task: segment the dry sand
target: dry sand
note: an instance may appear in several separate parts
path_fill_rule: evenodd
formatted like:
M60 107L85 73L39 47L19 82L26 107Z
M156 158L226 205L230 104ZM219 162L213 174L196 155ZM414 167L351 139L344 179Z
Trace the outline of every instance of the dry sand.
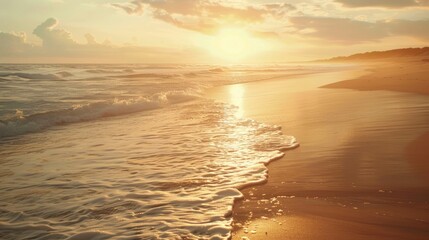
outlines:
M429 95L429 62L418 59L416 59L405 62L392 63L390 62L367 64L366 66L371 72L371 73L355 79L336 82L323 87L332 88L346 88L366 91L373 90L386 90L424 94Z
M429 239L429 152L429 96L389 91L360 91L345 89L338 89L334 82L355 78L363 72L343 72L315 74L285 80L267 81L226 86L215 89L208 94L213 98L239 105L242 115L267 123L281 125L285 134L295 135L301 144L298 149L287 152L285 157L269 165L269 177L266 184L243 189L244 198L235 204L233 212L234 223L233 239L363 239ZM341 88L355 88L361 90L402 90L406 92L426 93L429 70L421 65L403 64L377 65L370 75L371 83L367 85L368 75L346 82L341 82ZM319 88L327 85L336 89ZM411 80L404 76L412 76ZM395 78L395 73L401 78Z

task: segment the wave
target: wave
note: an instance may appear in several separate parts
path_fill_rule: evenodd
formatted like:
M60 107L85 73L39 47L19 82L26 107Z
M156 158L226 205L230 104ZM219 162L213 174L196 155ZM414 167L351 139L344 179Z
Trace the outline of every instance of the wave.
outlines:
M86 72L91 73L98 74L102 74L104 73L109 74L113 74L128 73L132 73L135 71L132 69L114 70L98 69L89 69L91 70L86 70Z
M181 75L176 74L165 74L147 73L142 73L140 74L122 75L117 76L113 76L113 77L124 78L164 78L177 77Z
M200 99L177 107L172 110L123 118L103 124L102 133L98 124L67 129L58 129L58 134L49 135L49 144L45 144L43 151L32 151L32 161L25 161L28 149L40 147L37 141L20 141L18 152L11 154L3 168L14 171L16 165L20 169L41 164L46 167L22 175L16 174L9 177L0 191L5 202L0 214L5 222L0 222L0 228L7 230L6 238L15 239L29 238L35 234L41 239L116 239L122 237L144 239L230 239L233 203L244 196L238 189L266 182L268 175L266 164L284 156L283 150L298 146L295 138L282 135L281 126L263 124L254 120L239 118L236 114L237 108L228 104L214 102L207 99ZM28 181L28 177L37 180L39 175L43 179L40 184ZM60 207L49 208L53 202L60 202ZM51 172L49 166L58 166L62 166ZM40 194L24 194L32 191ZM31 229L25 233L24 228Z
M56 74L62 77L71 77L75 75L71 73L66 71L59 71L61 72L57 72Z
M229 70L228 68L224 67L219 67L217 68L212 68L208 70L208 72L213 73L221 73Z
M76 105L70 108L34 114L27 116L26 117L22 111L17 110L16 115L11 119L4 121L0 121L0 138L16 136L27 133L36 132L46 129L50 127L72 123L82 122L104 118L129 114L139 112L157 109L173 104L192 100L198 97L198 95L189 93L185 91L171 91L169 92L158 93L148 97L140 97L132 99L115 99L111 101L107 101L87 104L83 105Z
M26 79L37 80L60 80L61 78L54 74L47 74L29 73L0 73L0 77L8 77L13 76L22 78Z

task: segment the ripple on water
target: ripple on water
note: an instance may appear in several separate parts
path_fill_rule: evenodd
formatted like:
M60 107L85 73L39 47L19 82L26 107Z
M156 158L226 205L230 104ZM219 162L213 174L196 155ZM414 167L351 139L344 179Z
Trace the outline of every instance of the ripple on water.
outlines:
M204 100L200 100L154 111L149 114L143 113L103 120L101 125L97 122L85 122L27 136L21 136L0 146L4 165L0 171L1 184L0 189L0 237L8 239L22 239L26 238L43 239L94 239L138 237L145 239L226 239L230 236L232 203L243 195L236 189L266 180L267 170L264 164L283 155L282 150L298 146L294 138L282 135L280 127L262 124L252 120L236 118L235 113L236 109L227 105Z

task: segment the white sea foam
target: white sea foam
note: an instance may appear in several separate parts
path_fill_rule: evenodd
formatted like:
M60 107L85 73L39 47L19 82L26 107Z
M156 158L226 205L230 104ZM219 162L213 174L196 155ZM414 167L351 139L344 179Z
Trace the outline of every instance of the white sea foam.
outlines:
M144 239L229 239L231 227L231 211L234 200L241 197L240 188L265 181L267 176L265 164L284 155L279 149L288 149L298 146L294 138L282 135L280 127L261 124L249 119L240 119L235 116L235 108L202 100L170 106L167 111L158 111L151 114L139 114L132 117L110 119L100 124L96 122L84 122L79 125L32 135L33 140L20 144L20 148L25 150L3 155L1 176L7 176L9 171L14 173L8 177L4 177L0 189L3 206L0 210L0 223L10 226L5 229L4 236L16 239L27 237L35 231L16 231L16 226L26 226L36 222L50 228L37 230L40 237L59 236L80 239L90 236L98 236L116 239L137 237ZM14 141L0 145L1 153L15 145ZM40 138L44 139L42 151L40 148Z
M230 238L232 205L235 199L242 197L238 189L267 180L266 164L283 156L283 151L298 146L295 138L283 135L280 127L263 124L249 119L237 118L235 107L199 98L201 91L207 87L240 80L229 78L231 69L206 66L156 68L161 72L157 75L142 75L156 71L145 66L133 67L133 78L121 76L130 76L129 72L114 77L105 75L131 66L46 66L40 67L25 66L25 71L41 74L53 74L67 71L68 80L60 81L11 81L7 87L1 89L4 103L0 125L0 136L10 136L0 139L0 203L0 237L8 239L185 239L226 239ZM45 131L40 130L65 124L65 126ZM196 73L191 79L184 76L189 73ZM86 72L89 69L100 69L105 71ZM94 121L101 118L105 121Z
M70 108L61 110L57 110L25 116L23 112L18 109L15 117L6 121L0 122L0 137L9 137L31 132L36 132L50 127L59 125L93 120L102 118L122 115L161 108L171 104L192 100L198 96L181 91L173 91L171 92L167 92L155 94L149 97L142 97L122 100L116 99L110 101L106 101L81 105L75 105Z
M0 77L17 77L27 79L32 79L37 80L41 79L46 80L56 80L60 79L57 75L53 74L48 74L30 73L23 73L18 72L14 73L0 73Z

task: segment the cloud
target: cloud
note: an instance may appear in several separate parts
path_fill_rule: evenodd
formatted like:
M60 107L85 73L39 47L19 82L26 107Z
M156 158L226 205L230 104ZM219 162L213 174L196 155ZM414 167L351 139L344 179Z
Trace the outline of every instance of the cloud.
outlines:
M429 41L429 30L427 27L429 24L429 20L419 20L415 21L407 20L396 20L388 21L368 22L342 18L312 17L292 17L289 20L292 25L293 29L291 33L304 37L316 38L344 44L353 44L378 41L384 38L394 36L407 36L425 41Z
M429 0L335 0L335 2L341 3L343 6L352 8L367 7L373 7L394 8L416 7L429 7Z
M26 37L25 33L10 33L0 32L0 55L7 56L11 56L24 54L32 48L32 46L26 43Z
M97 45L98 43L93 35L89 33L87 33L86 35L85 33L85 37L87 41L88 46L89 45Z
M393 20L384 22L384 24L389 31L392 35L407 36L419 39L425 41L429 41L429 19L425 19L427 20L414 21L406 20Z
M131 15L135 14L138 15L142 14L144 9L143 10L143 6L141 2L137 0L138 1L133 1L129 3L121 4L123 3L111 3L111 6L121 9L127 13Z
M210 34L226 23L222 21L219 16L229 17L238 24L253 25L261 21L271 23L272 18L281 20L280 25L248 29L250 33L259 38L276 38L281 41L287 42L291 39L299 39L306 44L312 42L318 44L330 43L330 46L344 46L355 44L381 42L384 38L393 37L409 37L425 42L429 42L429 19L423 20L395 20L371 22L344 18L315 17L307 16L285 16L284 12L294 11L288 6L269 4L258 6L238 6L228 5L204 7L205 11L194 9L183 9L175 8L170 10L175 13L167 12L168 7L164 6L157 9L150 9L151 14L155 17L170 24L183 28ZM85 34L86 43L79 43L68 30L61 28L57 19L49 18L34 29L33 34L41 39L42 44L36 45L28 42L25 33L5 32L0 32L0 61L18 62L30 62L34 61L53 62L59 59L64 62L172 62L195 61L203 56L200 52L186 52L182 49L176 48L159 48L139 46L120 46L108 42L98 41L94 35L90 33ZM198 2L195 0L183 0L190 2ZM217 11L220 15L212 15ZM197 50L197 46L189 49ZM153 7L145 6L145 9Z
M50 18L38 26L34 29L33 33L40 38L43 42L43 47L56 48L60 48L62 49L74 46L78 44L72 39L71 33L68 32L62 29L57 29L58 24L58 20L54 18Z
M199 15L204 7L208 2L201 0L163 0L159 1L147 0L137 0L144 4L150 7L155 10L162 11L166 13L172 14L176 14L184 16L195 16Z
M32 45L26 41L26 35L23 33L12 33L0 32L0 61L14 61L21 59L20 61L31 61L31 59L41 59L44 61L53 61L50 59L72 59L79 62L95 62L120 62L123 60L134 62L141 62L150 59L155 62L173 58L179 55L177 50L164 48L145 47L137 46L119 46L108 43L98 43L93 35L88 32L85 36L87 43L83 44L74 40L70 32L66 30L58 28L59 22L56 18L49 18L34 29L33 34L42 39L42 45Z
M299 35L317 38L337 42L358 43L362 42L375 41L388 36L388 34L385 29L381 29L377 24L343 18L308 17L291 17L289 20L294 28L296 28L295 33Z
M141 7L149 10L150 14L157 19L173 25L177 27L194 31L210 34L214 32L221 27L225 25L234 25L243 26L243 25L263 23L267 18L282 18L289 12L295 10L295 7L286 3L260 4L252 4L240 2L213 0L163 0L159 1L149 0L136 0L129 3L135 5L140 4ZM123 10L129 14L134 14L129 8L123 8L124 5L121 5Z

